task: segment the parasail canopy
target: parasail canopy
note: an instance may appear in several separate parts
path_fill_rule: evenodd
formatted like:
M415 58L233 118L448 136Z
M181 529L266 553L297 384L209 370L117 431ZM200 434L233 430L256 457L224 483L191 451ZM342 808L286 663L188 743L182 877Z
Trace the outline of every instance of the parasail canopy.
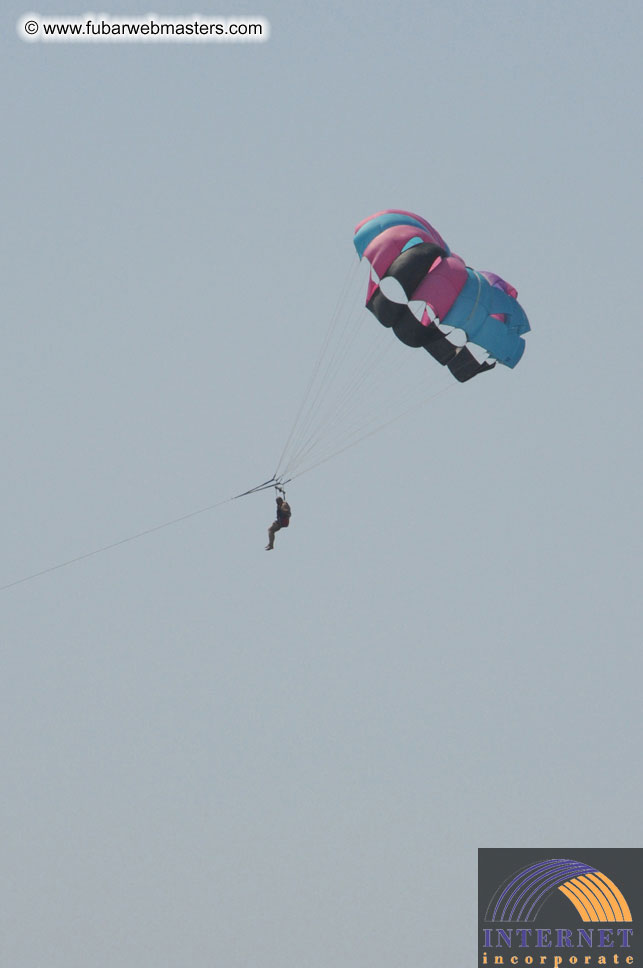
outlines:
M517 290L495 273L474 270L452 251L436 230L423 217L401 210L384 210L365 219L355 229L354 244L360 259L367 259L371 269L365 304L383 326L389 327L402 342L412 347L423 348L462 383L491 368L498 362L513 369L522 357L525 346L523 335L531 329L525 313L517 300Z

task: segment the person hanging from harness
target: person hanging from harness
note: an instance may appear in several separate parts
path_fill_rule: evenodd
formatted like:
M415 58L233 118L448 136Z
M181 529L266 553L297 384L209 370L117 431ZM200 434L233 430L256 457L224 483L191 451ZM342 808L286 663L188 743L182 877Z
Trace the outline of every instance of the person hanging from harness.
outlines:
M265 550L273 550L275 537L276 532L284 528L289 526L291 515L291 507L285 499L285 491L279 487L276 489L282 492L276 498L277 509L276 514L276 519L272 524L268 530L269 542Z

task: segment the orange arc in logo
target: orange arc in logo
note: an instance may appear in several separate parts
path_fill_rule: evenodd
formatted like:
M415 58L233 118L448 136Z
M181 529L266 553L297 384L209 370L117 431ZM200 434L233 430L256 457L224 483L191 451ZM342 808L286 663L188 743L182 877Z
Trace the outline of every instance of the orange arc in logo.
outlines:
M610 879L600 872L586 874L573 878L559 886L559 890L573 903L584 922L620 922L632 920L630 909L622 893Z

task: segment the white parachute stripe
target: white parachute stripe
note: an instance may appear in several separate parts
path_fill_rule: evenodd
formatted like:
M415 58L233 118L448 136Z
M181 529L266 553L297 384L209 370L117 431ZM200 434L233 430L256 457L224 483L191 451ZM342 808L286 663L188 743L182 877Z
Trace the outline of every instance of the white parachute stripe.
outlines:
M383 295L390 301L394 303L403 305L408 303L408 298L404 289L398 279L392 276L386 276L381 280L379 288Z

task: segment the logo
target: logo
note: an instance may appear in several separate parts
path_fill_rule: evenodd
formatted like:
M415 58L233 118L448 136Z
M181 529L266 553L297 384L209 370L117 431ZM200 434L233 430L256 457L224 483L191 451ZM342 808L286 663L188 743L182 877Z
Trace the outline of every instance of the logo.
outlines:
M637 956L636 922L642 908L642 877L643 849L516 850L506 849L479 849L479 968L530 968L602 968L609 965L624 968L643 968Z

